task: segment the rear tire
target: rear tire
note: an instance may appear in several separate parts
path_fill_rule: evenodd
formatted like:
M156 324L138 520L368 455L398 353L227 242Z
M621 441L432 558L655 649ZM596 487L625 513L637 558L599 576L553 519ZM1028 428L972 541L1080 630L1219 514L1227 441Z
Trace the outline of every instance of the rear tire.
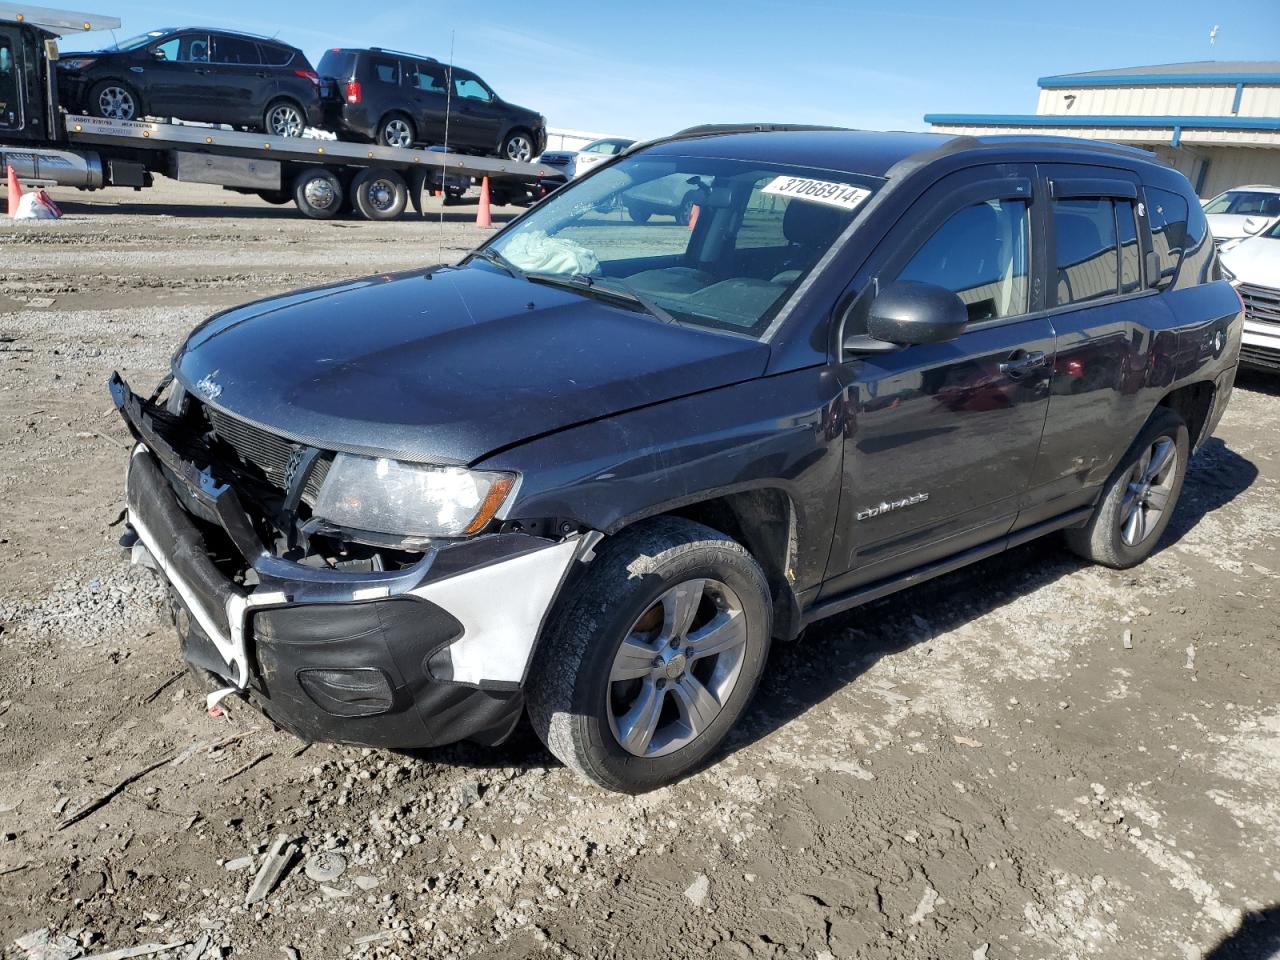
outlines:
M587 572L553 620L538 651L528 690L528 712L536 731L553 754L583 777L609 790L638 794L667 785L694 771L715 754L749 702L763 672L770 645L772 608L768 585L758 564L740 544L705 526L679 518L663 517L646 521L603 543Z
M399 113L392 113L383 118L379 125L378 142L383 146L403 148L411 148L417 140L417 133L415 125L409 116Z
M1065 540L1071 550L1087 560L1116 569L1125 569L1141 563L1151 555L1168 525L1179 500L1189 458L1189 434L1183 419L1170 408L1162 407L1156 410L1108 481L1092 517L1086 527L1065 531Z
M351 184L351 192L357 212L370 221L387 221L396 219L402 215L408 203L408 187L403 177L395 171L366 168L357 174Z
M345 192L340 178L330 170L323 168L305 169L295 177L293 196L300 211L309 218L321 220L331 219L342 213L345 196Z
M263 119L263 130L267 135L295 138L303 137L307 126L305 112L295 101L281 98L270 103L264 112Z

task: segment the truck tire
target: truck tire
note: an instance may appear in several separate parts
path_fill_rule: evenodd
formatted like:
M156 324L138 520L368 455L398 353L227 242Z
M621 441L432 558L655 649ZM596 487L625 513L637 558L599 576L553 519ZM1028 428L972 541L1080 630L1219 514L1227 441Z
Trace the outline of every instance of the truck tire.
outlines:
M111 79L98 82L89 91L86 104L88 113L93 116L117 120L139 120L145 115L140 97L135 89L128 83Z
M639 224L646 224L653 214L653 210L646 204L638 202L633 202L626 205L627 211L629 216L632 221Z
M1151 555L1169 523L1181 492L1189 458L1189 432L1182 418L1170 408L1161 407L1156 410L1107 482L1095 511L1088 524L1065 532L1067 546L1083 558L1116 569L1125 569L1139 564Z
M254 194L264 201L273 205L283 205L292 202L294 198L291 194L282 190L280 191L256 191Z
M408 202L408 187L403 177L397 171L366 168L358 173L352 181L351 189L357 211L369 221L387 221L396 219L403 214Z
M557 610L538 651L528 691L528 711L534 727L550 752L583 777L607 789L637 794L669 784L698 768L715 753L750 701L764 668L770 646L772 607L768 585L759 565L741 545L709 527L679 518L661 517L646 521L604 542L562 609Z
M293 197L300 211L306 216L313 219L331 219L342 212L345 194L341 180L336 174L325 168L317 167L304 170L298 174L294 181Z

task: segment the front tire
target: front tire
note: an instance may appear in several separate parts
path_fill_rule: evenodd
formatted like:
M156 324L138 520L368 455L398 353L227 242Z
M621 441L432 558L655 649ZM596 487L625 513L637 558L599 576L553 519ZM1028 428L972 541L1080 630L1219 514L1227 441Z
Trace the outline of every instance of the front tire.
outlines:
M700 767L715 753L752 698L764 668L770 646L772 607L768 585L758 564L741 545L706 526L666 516L645 522L605 542L546 636L528 690L529 716L548 750L583 777L607 789L628 793L646 792L674 782Z
M141 102L136 90L124 82L113 80L105 80L97 83L90 90L87 98L88 111L91 115L108 119L129 121L141 119L144 115Z
M501 158L524 163L532 162L534 154L534 143L532 135L526 130L517 129L510 132L504 139L500 149Z
M1116 569L1125 569L1141 563L1151 555L1169 523L1181 493L1189 458L1189 432L1182 418L1168 407L1157 409L1108 481L1094 514L1086 526L1064 532L1068 547L1083 558Z

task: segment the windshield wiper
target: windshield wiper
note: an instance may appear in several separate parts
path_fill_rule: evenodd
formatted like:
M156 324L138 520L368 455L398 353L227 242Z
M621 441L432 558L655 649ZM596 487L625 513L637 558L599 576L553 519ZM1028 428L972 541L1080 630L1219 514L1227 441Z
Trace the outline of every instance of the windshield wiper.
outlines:
M496 266L517 280L528 280L527 274L503 255L495 250L484 248L473 252L465 259L464 263L474 259L481 259Z
M652 316L667 323L678 324L679 322L671 313L641 292L619 280L602 281L584 274L576 274L569 276L553 274L531 274L526 277L532 282L571 288L587 294L620 299L637 305Z

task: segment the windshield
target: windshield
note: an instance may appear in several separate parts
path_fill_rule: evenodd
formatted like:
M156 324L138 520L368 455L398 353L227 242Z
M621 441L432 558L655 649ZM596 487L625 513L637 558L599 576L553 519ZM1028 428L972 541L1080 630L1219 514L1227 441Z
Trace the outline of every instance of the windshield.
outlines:
M595 281L599 286L629 291L654 312L684 323L762 336L783 305L854 218L858 208L884 181L863 175L769 163L698 157L676 157L641 153L615 163L546 199L485 248L524 274Z
M1228 191L1211 200L1204 208L1206 214L1261 215L1266 216L1280 215L1280 193L1252 191Z
M148 33L134 37L118 43L113 47L107 48L122 51L129 51L137 49L146 45L166 35L164 31L153 31Z

